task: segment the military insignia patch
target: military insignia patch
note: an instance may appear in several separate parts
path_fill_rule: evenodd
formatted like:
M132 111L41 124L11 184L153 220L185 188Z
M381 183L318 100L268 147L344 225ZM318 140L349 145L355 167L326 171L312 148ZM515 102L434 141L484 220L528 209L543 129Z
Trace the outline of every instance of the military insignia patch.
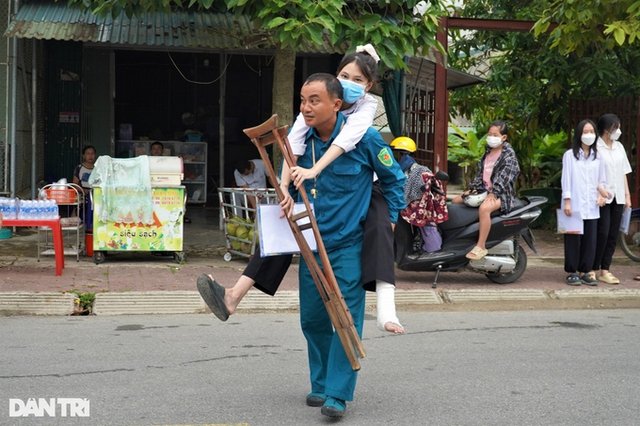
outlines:
M387 147L383 148L382 148L377 157L382 164L388 167L390 167L393 163L393 158Z

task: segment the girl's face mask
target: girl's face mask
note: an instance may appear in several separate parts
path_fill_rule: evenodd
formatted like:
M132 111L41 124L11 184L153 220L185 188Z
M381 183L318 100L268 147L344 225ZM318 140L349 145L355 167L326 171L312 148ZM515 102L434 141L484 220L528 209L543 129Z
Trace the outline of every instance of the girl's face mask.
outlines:
M365 88L367 87L356 83L349 80L339 79L340 82L343 88L343 99L345 103L351 104L355 102L365 94Z
M611 140L616 141L619 139L622 133L620 129L619 128L611 132L610 136Z
M495 148L501 145L502 143L502 139L501 137L493 136L487 136L486 141L488 146L492 148Z

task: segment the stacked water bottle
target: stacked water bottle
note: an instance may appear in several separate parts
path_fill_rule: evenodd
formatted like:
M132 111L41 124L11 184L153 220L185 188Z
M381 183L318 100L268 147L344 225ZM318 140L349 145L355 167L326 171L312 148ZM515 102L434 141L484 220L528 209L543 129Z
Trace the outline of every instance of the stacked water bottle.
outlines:
M17 199L10 198L0 197L0 211L2 214L4 219L17 219L18 201Z
M57 203L53 200L21 200L9 198L4 198L0 197L0 211L5 219L32 220L48 220L57 219L59 214Z

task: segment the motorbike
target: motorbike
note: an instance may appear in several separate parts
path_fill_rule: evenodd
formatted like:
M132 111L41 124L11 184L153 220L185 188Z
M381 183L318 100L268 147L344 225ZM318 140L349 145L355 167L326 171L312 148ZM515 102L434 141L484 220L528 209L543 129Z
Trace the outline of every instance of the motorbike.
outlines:
M632 260L636 262L640 262L640 207L632 209L630 218L628 232L619 231L619 244L624 253Z
M449 219L437 225L442 238L442 245L440 250L432 252L422 252L416 249L415 241L420 238L419 228L400 218L396 224L394 233L395 245L395 259L398 269L406 271L434 271L435 277L431 288L436 288L440 272L445 271L457 271L467 268L475 272L483 274L491 281L500 284L513 283L521 277L527 267L527 255L520 243L521 237L536 255L538 254L529 225L541 215L540 206L547 202L547 198L540 196L528 196L517 199L515 207L508 214L502 214L498 211L492 215L491 228L486 244L488 254L480 260L470 260L465 256L477 244L479 227L478 208L469 207L464 204L447 204ZM449 180L446 173L438 171L434 178L443 182ZM434 195L445 196L444 193Z

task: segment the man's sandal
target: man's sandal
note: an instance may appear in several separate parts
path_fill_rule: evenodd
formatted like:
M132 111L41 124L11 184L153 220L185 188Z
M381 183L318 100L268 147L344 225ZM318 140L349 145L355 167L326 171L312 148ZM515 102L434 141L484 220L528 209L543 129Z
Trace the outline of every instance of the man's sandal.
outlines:
M487 255L488 251L480 248L481 247L475 246L470 252L466 254L466 258L467 258L471 260L479 260L483 258Z

